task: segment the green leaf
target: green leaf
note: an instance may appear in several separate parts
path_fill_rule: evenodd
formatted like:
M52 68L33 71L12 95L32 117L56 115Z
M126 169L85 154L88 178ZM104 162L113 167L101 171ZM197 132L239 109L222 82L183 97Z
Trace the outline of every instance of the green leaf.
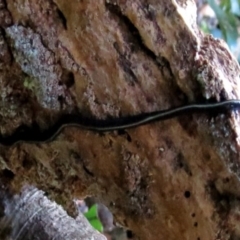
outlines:
M98 218L98 211L97 204L94 204L85 214L84 212L84 216L89 220L93 218Z
M100 232L103 232L103 226L100 220L96 218L92 219L88 222L92 225L92 227Z
M231 0L221 0L220 3L220 7L225 11L230 11L231 7Z
M103 226L101 222L98 217L98 208L97 204L94 204L85 214L84 212L84 216L88 219L89 222L92 226L94 228L100 232L103 232Z
M220 8L215 2L215 0L208 0L209 5L211 6L215 13L217 17L224 39L228 42L227 43L234 41L236 41L238 37L237 24L237 20L235 16L231 12L227 12ZM227 9L228 7L227 3L226 1Z

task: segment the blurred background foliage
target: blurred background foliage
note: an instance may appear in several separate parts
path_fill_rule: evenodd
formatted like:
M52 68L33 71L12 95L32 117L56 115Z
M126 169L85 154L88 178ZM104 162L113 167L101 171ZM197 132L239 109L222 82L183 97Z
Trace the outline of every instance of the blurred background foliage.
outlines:
M216 38L220 38L226 41L230 49L240 63L240 41L239 37L240 27L240 0L196 0L198 8L198 23L201 29L206 33L210 33Z

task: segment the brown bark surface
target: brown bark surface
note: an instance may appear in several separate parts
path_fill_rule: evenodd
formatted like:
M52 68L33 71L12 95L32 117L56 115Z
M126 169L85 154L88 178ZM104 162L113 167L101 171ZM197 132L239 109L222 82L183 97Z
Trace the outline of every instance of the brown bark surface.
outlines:
M131 115L159 110L194 102L240 98L239 93L239 68L237 63L232 57L224 43L209 36L204 36L198 29L196 23L196 8L193 0L184 1L166 0L123 0L119 1L109 0L71 0L9 0L0 2L0 23L1 27L0 58L1 117L0 130L3 136L12 135L16 129L24 124L30 126L34 124L44 130L50 128L62 113L80 112L84 116L101 119ZM35 144L21 142L9 147L1 146L1 180L12 190L18 191L26 183L32 184L47 192L59 203L65 206L74 197L80 198L91 194L96 196L112 210L118 222L131 229L137 239L202 239L236 239L240 237L240 230L238 226L240 189L239 180L239 114L232 111L226 114L196 113L127 130L101 134L72 127L65 128L59 136L49 143Z

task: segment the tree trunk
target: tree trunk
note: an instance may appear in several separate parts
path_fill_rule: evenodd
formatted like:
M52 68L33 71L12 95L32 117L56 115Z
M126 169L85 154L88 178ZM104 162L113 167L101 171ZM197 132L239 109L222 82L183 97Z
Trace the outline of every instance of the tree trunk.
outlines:
M1 182L12 191L18 192L25 183L31 184L49 193L51 197L66 208L70 199L93 195L97 197L111 209L117 221L132 230L136 239L224 239L240 239L240 228L238 227L240 186L239 181L239 120L237 112L229 111L223 114L217 114L213 112L191 113L169 120L157 122L131 129L101 133L70 126L65 127L57 137L54 133L61 124L66 123L61 116L69 114L67 120L72 121L73 114L79 114L85 118L101 120L150 112L192 103L203 103L207 100L216 101L239 98L239 66L223 42L201 33L196 24L196 9L194 1L157 0L108 0L104 1L86 0L79 1L49 0L7 0L5 4L1 1L1 53L0 57L1 117ZM32 140L32 142L21 141L22 138ZM49 137L48 141L39 143Z

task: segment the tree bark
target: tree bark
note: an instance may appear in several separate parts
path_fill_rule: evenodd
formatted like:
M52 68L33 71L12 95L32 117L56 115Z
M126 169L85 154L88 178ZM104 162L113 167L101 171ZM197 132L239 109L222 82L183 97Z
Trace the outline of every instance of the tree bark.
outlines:
M6 141L6 136L12 136L17 139L27 127L31 127L33 137L41 131L48 131L64 113L77 113L93 119L115 118L166 109L176 106L213 100L239 99L239 66L224 43L200 32L196 24L196 9L194 0L183 1L179 0L135 0L98 0L67 1L61 0L7 0L5 4L1 2L0 22L1 28L0 83L1 91L1 142ZM240 237L240 231L238 226L240 186L239 181L239 121L238 112L230 111L224 114L213 114L212 112L188 114L170 120L157 122L129 130L104 133L98 133L74 127L66 127L53 141L42 143L33 143L21 142L8 146L1 146L1 181L12 191L18 192L25 183L31 184L47 192L54 199L66 208L70 199L92 195L96 196L111 209L117 221L131 229L137 239L236 239Z

